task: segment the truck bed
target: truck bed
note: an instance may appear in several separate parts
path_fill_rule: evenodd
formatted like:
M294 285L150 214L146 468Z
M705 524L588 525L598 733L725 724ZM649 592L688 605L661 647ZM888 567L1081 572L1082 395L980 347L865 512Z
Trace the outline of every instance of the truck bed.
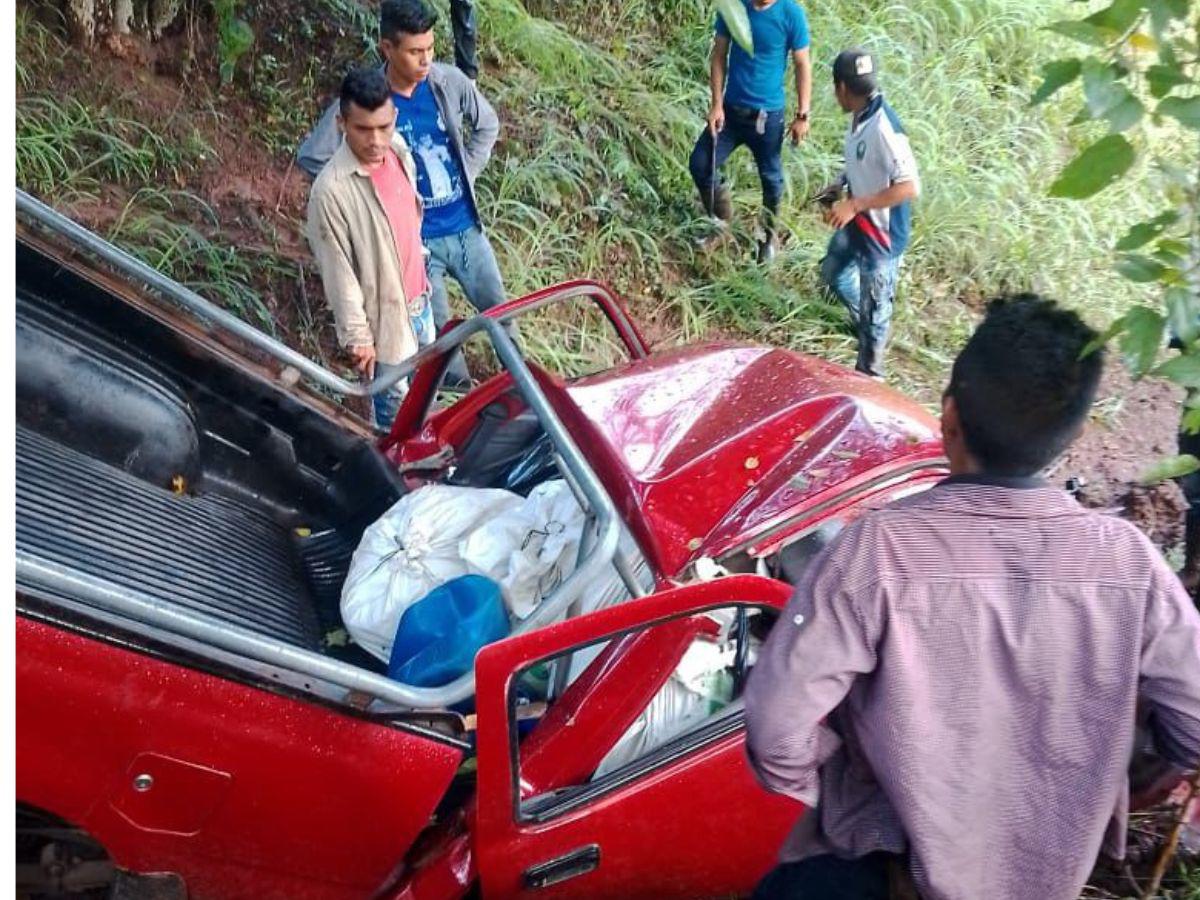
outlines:
M177 494L138 479L117 468L52 441L20 425L16 430L16 548L108 581L113 584L303 648L317 649L320 637L318 618L300 569L300 562L288 531L264 513L223 496Z

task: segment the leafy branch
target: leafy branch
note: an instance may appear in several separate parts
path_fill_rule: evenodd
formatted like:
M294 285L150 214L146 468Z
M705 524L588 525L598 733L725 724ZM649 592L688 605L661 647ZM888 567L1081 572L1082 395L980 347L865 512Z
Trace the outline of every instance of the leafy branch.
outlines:
M1185 389L1181 426L1188 433L1200 432L1200 78L1200 11L1195 0L1118 0L1082 19L1055 22L1048 29L1092 49L1082 55L1055 60L1042 67L1043 81L1030 100L1032 105L1042 104L1078 80L1084 102L1072 124L1107 123L1107 131L1070 160L1050 187L1050 196L1071 199L1089 198L1123 179L1143 153L1149 157L1162 182L1162 212L1134 226L1113 245L1115 268L1127 280L1157 289L1157 304L1136 306L1111 324L1098 344L1115 340L1134 377L1152 375L1168 379ZM1147 480L1175 477L1200 469L1200 461L1189 455L1165 460L1146 475ZM1160 349L1167 340L1180 353L1160 363ZM1181 165L1174 150L1180 146L1187 164ZM1146 132L1168 138L1147 142Z

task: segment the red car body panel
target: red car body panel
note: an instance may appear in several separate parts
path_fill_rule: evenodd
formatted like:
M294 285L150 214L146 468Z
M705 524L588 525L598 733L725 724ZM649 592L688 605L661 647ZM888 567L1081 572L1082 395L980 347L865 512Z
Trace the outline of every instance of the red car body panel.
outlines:
M463 755L461 750L431 738L338 713L321 706L252 687L19 616L16 635L16 794L22 801L55 813L100 837L117 864L135 871L173 871L183 876L192 898L363 898L381 886L430 817ZM133 778L150 773L155 784L143 793L134 789Z
M482 885L487 897L724 897L748 892L773 863L781 841L803 811L802 805L762 790L751 773L744 751L744 733L740 728L689 751L579 807L545 821L519 821L515 807L529 761L522 746L520 780L514 764L515 752L510 733L509 693L514 674L526 666L585 643L641 629L674 616L737 603L778 608L786 603L791 590L781 583L752 576L739 576L670 590L491 645L477 656L479 729L478 738L479 776L476 846ZM597 848L599 863L595 870L557 885L531 889L525 881L528 870L593 845ZM565 724L587 730L571 740L583 747L609 727L599 718ZM667 621L661 645L682 654L681 629ZM610 666L612 660L597 658L592 667Z
M572 383L566 392L604 443L605 458L616 461L604 476L659 571L673 575L697 555L717 556L740 540L795 514L797 507L856 476L919 459L941 457L938 424L920 406L866 378L821 361L782 350L732 344L711 344L674 349Z

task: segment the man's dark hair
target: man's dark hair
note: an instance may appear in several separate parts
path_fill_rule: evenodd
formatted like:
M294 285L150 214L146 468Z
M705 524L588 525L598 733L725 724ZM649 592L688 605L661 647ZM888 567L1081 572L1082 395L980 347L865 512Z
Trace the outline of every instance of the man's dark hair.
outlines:
M835 84L844 84L851 93L860 97L868 97L877 90L876 69L873 57L863 48L850 48L838 54L833 64L833 76Z
M351 103L367 111L375 111L391 98L391 91L385 75L377 68L356 68L348 72L341 85L339 110L343 118L348 116Z
M437 12L423 0L384 0L380 9L380 38L394 42L401 33L415 35L424 34L434 28L437 21Z
M947 393L955 401L967 449L989 474L1031 476L1050 464L1073 440L1093 401L1102 372L1104 358L1103 349L1083 352L1098 336L1076 313L1058 307L1054 302L1034 294L1021 294L992 300L985 317L955 361Z

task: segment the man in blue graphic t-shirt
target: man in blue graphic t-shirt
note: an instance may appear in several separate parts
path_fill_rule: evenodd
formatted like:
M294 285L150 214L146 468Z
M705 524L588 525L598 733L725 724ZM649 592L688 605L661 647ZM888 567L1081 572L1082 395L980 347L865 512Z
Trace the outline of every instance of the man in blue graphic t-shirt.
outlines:
M461 153L451 135L445 109L431 83L436 12L422 0L385 0L381 7L380 47L397 111L397 129L414 153L418 178L418 188L425 205L421 236L430 253L428 265L435 319L439 327L451 317L444 279L447 274L458 282L469 302L480 312L507 300L493 249L481 227L480 216ZM466 375L460 356L456 358L449 376L454 381ZM487 106L481 95L477 102Z
M711 102L706 128L697 141L690 160L690 169L706 212L720 223L722 230L701 245L707 248L722 238L733 213L730 196L718 173L731 152L745 144L754 156L762 187L764 236L758 247L759 262L769 261L776 251L776 218L783 189L782 146L785 129L796 145L808 135L811 92L810 38L806 16L797 0L743 0L751 30L753 55L734 42L724 19L718 14L710 65ZM786 126L784 78L789 57L793 60L798 106L790 126Z
M434 30L438 15L422 0L383 0L380 11L380 51L397 113L396 128L413 154L417 172L417 187L423 202L422 240L429 254L427 263L435 322L439 330L451 316L445 280L447 274L460 285L468 301L480 312L507 300L494 252L483 230L473 182L488 161L499 132L498 116L470 78L457 68L433 62ZM301 167L315 176L340 144L334 103L302 145L297 158ZM447 372L447 384L463 384L468 376L461 354L456 354Z

